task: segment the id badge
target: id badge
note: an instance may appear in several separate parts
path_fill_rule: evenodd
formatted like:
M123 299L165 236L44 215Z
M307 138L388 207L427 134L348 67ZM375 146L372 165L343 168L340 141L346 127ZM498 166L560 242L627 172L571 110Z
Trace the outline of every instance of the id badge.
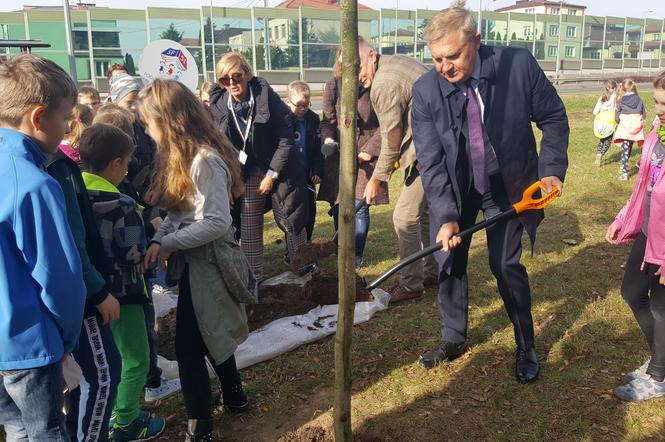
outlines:
M246 165L245 164L247 160L248 156L245 151L240 151L239 154L239 160L242 165Z

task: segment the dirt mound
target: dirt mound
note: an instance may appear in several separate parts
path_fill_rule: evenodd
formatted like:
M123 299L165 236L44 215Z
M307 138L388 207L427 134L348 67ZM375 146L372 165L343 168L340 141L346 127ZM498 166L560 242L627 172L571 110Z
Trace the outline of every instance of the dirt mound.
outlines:
M334 442L335 440L334 435L323 428L318 426L316 427L307 427L292 431L276 440L280 442Z
M246 305L249 329L253 331L277 319L288 316L301 315L320 305L331 305L338 304L338 279L336 273L320 271L312 276L312 278L308 283L301 287L290 284L285 284L268 287L261 287L259 293L260 304ZM158 331L160 338L159 347L159 353L168 359L175 360L175 351L174 347L176 318L175 309L166 316L158 320ZM371 296L363 279L356 275L356 302L369 301Z

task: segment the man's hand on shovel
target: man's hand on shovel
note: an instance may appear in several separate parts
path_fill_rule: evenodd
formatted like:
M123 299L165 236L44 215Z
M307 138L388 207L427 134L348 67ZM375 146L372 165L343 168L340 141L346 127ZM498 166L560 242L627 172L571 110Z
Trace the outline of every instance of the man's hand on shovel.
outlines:
M462 243L462 237L454 236L460 232L459 225L457 221L452 221L442 225L436 237L436 243L441 242L442 246L441 251L448 252L449 250L458 246Z

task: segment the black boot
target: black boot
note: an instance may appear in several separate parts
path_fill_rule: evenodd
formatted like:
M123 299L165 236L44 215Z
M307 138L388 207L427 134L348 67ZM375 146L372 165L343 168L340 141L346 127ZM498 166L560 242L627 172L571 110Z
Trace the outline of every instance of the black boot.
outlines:
M213 419L189 419L188 421L186 437L185 442L210 442L214 439L212 437Z
M248 410L248 401L242 386L241 378L236 366L235 357L232 355L225 361L214 368L220 380L223 400L222 400L224 408L230 412L239 413L244 412Z
M229 385L222 381L222 395L224 408L229 411L236 413L241 413L247 411L249 407L247 398L239 378L236 384Z

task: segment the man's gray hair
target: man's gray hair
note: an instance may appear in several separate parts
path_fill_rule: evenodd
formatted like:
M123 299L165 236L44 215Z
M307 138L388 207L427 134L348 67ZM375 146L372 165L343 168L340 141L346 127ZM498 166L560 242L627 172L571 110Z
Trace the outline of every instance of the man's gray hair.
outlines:
M475 18L474 13L466 8L466 0L456 0L450 7L441 11L432 18L428 23L424 31L424 38L426 42L435 42L449 35L461 32L468 41L472 40L477 34L477 22Z

